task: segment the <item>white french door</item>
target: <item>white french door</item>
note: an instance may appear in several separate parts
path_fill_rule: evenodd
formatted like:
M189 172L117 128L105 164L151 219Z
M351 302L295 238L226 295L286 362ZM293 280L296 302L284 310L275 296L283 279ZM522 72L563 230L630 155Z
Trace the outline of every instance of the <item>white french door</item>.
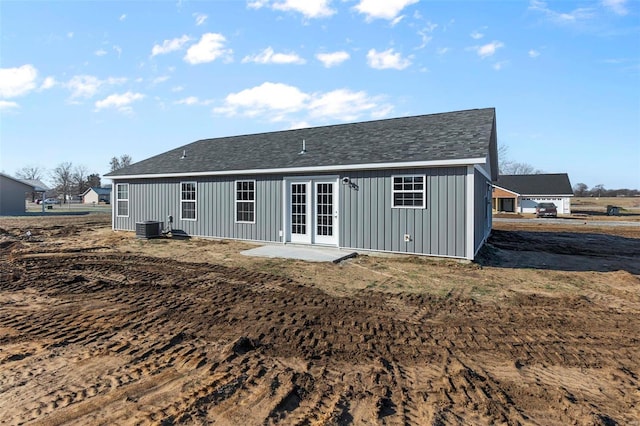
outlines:
M290 229L290 241L297 243L311 243L310 208L310 182L294 182L290 183L289 209L290 213L289 217Z
M295 243L333 245L337 246L339 242L338 237L338 184L337 178L326 179L315 178L313 179L292 179L287 181L287 207L288 241Z

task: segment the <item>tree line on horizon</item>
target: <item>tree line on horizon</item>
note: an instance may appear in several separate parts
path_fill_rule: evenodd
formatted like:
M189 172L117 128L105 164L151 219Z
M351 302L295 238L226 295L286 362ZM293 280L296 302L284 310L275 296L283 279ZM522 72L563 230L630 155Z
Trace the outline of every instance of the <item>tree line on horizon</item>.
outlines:
M71 162L62 162L51 170L35 165L28 165L16 171L16 176L18 179L43 181L42 180L48 178L47 181L52 187L48 194L51 196L61 196L64 203L70 196L83 194L88 189L92 187L101 187L101 176L97 173L90 173L85 165L75 165ZM132 159L129 155L125 154L118 157L112 157L110 161L110 171L118 170L131 164ZM32 193L32 201L34 201L36 195Z
M585 183L578 183L573 186L574 195L578 197L635 197L640 196L640 190L636 189L630 189L626 188L620 189L607 189L601 184L596 185L590 189Z

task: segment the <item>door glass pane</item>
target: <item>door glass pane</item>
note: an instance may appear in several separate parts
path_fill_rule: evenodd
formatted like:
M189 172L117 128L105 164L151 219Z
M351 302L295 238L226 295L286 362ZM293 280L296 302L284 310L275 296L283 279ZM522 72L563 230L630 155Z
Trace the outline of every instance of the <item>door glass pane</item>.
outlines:
M291 184L291 234L306 234L306 184Z
M319 236L333 236L333 184L325 183L318 183L316 187L317 198L316 213L316 231Z

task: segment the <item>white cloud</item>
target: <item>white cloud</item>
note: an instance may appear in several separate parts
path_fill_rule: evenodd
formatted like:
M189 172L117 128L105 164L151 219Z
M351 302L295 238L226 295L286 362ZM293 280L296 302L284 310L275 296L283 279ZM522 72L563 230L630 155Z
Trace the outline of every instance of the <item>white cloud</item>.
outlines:
M316 58L321 62L322 62L325 67L328 68L338 65L345 61L349 59L350 57L349 53L344 51L335 51L337 52L325 53L320 53L316 54Z
M171 88L171 91L175 93L175 92L179 92L185 89L184 88L183 86L176 86Z
M225 107L215 108L214 112L230 115L235 115L239 113L248 116L255 116L261 113L274 110L282 112L287 111L297 111L303 109L309 95L302 92L296 87L280 83L265 82L261 85L235 93L229 94L225 99Z
M547 7L547 3L540 0L530 0L529 10L537 11L542 13L546 16L553 22L560 24L569 24L590 19L594 17L595 15L593 8L577 8L569 12L557 12Z
M306 128L310 127L310 124L306 121L296 121L291 124L288 129L291 130Z
M169 52L180 50L187 42L191 40L190 36L184 35L182 37L176 38L169 40L164 40L161 45L157 44L153 46L151 55L152 57L157 55L171 53Z
M269 0L255 0L253 1L248 1L247 3L247 7L253 9L259 9L268 5L269 4Z
M115 45L113 46L113 50L117 52L118 56L118 58L120 58L122 51L122 50L119 46Z
M295 53L275 53L271 47L267 47L261 52L255 55L251 56L247 56L241 61L244 63L253 62L261 64L304 64L306 61Z
M193 15L195 19L196 25L197 26L204 24L208 17L206 14L200 13L194 13Z
M398 23L402 21L405 16L406 15L400 15L391 21L390 26L393 27L397 25Z
M493 66L494 70L499 71L510 62L507 61L502 61L495 63Z
M528 51L528 56L531 58L538 58L536 57L540 56L540 52L536 50L532 49Z
M94 76L88 75L79 75L71 78L66 85L67 88L71 90L71 99L82 98L92 98L103 86L114 85L124 84L127 80L126 78L118 78L110 77L105 80L101 80Z
M381 52L377 52L374 48L368 51L367 56L368 65L375 69L394 69L401 70L406 68L411 65L410 59L402 57L401 53L395 51L391 48Z
M494 55L498 49L504 47L504 43L497 41L491 41L493 42L480 46L475 46L470 49L475 50L478 55L483 59Z
M346 89L340 89L328 92L306 93L294 86L280 83L265 82L261 85L235 93L229 94L225 99L223 106L214 108L213 113L229 116L238 115L252 117L262 116L272 122L291 121L291 128L308 127L308 119L321 122L326 120L339 121L353 121L365 115L372 118L380 118L389 114L393 107L387 103L383 103L380 97L369 96L365 91L356 92ZM299 118L302 113L307 118Z
M48 76L50 77L46 77L40 87L40 90L46 90L51 88L58 84L57 83L54 77Z
M336 12L329 7L330 0L281 0L272 4L272 8L275 10L290 11L298 12L305 16L305 18L324 18L332 15ZM264 5L267 2L263 2Z
M421 49L425 47L432 39L433 38L431 35L433 32L438 26L439 25L428 22L426 27L418 31L418 36L419 34L422 40L422 41L421 45L417 47L417 49Z
M405 7L418 2L418 0L361 0L354 8L360 13L366 15L367 22L375 19L381 19L394 20Z
M73 38L74 34L73 32L68 32L67 35L68 38Z
M191 64L198 64L211 62L222 56L230 57L232 50L223 48L226 40L223 35L216 33L205 33L198 42L190 47L184 57L185 61Z
M616 14L623 16L628 14L628 10L625 6L628 0L602 0L602 5Z
M8 111L10 110L19 108L19 106L16 102L0 100L0 111Z
M362 114L375 109L378 106L374 99L369 97L365 91L354 92L347 89L340 89L319 95L309 103L309 107L310 115L315 118L332 119L344 121L350 121L357 120Z
M5 98L10 98L20 96L25 94L32 90L36 87L37 69L32 65L26 64L22 66L11 68L0 68L0 97Z
M437 49L436 52L439 55L443 55L449 52L450 50L450 48L446 47L441 47Z
M95 103L96 111L103 109L110 108L114 108L119 111L127 113L132 111L130 104L136 101L143 99L145 96L140 93L134 93L129 91L122 94L114 94L110 95L106 98Z
M484 37L484 34L474 30L470 35L470 37L476 40L480 39Z
M195 105L209 105L214 101L210 100L201 100L197 97L193 96L189 96L189 97L184 98L174 102L176 104L186 105L190 106Z
M158 84L165 82L170 79L170 76L164 75L163 76L159 76L153 79L151 83L155 85Z
M177 101L174 103L179 104L190 105L194 105L198 104L199 101L197 97L193 96L191 96Z
M127 17L127 15L126 14L122 14L119 18L119 21L124 21Z
M104 49L100 49L94 52L96 56L103 56L107 54L107 50L106 52Z

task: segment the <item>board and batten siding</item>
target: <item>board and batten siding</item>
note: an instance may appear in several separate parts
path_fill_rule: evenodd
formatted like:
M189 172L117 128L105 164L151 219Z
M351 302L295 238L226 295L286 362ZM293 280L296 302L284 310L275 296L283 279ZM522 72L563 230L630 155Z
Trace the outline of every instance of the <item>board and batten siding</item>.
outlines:
M341 185L340 247L347 248L453 257L465 257L466 241L465 213L466 207L466 167L440 167L434 168L343 172L343 177L348 177L353 186ZM426 175L426 208L392 208L392 177L404 175ZM404 239L406 233L411 239L406 243Z
M474 172L474 255L476 254L490 233L492 225L492 188L491 181L482 173L477 168Z
M118 180L114 182L114 196L112 202L115 210L117 206L115 184L129 183L129 217L113 216L113 229L134 231L136 223L150 220L159 221L168 227L168 215L173 217L172 228L194 236L277 242L282 241L279 232L282 228L282 176L235 176L184 178ZM235 180L255 180L255 223L235 223ZM182 182L196 182L196 220L181 220L181 204L180 199Z
M467 257L467 167L452 167L345 171L339 173L340 181L347 176L351 185L339 184L339 246L343 248L463 258ZM129 183L129 217L113 217L114 229L134 231L136 223L149 220L162 221L167 227L169 215L173 216L173 228L195 236L275 242L283 242L280 231L286 235L283 225L283 178L300 176L300 175L215 176L211 177L119 180L114 183ZM392 208L392 176L425 175L425 208ZM235 180L256 180L255 223L236 223L235 218ZM180 215L180 182L197 182L197 220L181 220ZM474 186L481 185L485 194L486 178L480 173L478 178L474 179ZM112 204L117 208L115 185ZM405 233L409 236L409 241L404 240Z

